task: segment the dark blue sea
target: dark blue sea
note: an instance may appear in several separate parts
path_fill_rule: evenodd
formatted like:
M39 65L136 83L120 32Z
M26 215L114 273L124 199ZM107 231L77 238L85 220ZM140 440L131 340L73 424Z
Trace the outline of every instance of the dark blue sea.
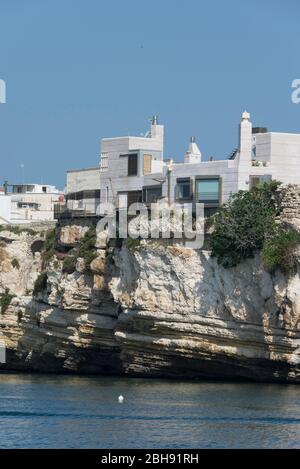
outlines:
M223 448L300 448L300 386L290 385L213 382L189 382L99 377L83 377L0 373L0 448ZM118 403L119 394L126 398L123 404Z

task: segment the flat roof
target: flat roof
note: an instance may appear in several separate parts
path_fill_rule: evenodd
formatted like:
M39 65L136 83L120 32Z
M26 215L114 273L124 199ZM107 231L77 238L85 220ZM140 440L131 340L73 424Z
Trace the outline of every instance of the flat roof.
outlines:
M269 132L265 132L254 134L253 133L254 137L256 135L273 135L271 134L280 135L284 135L295 136L300 137L300 133L283 132L277 131L267 131Z
M77 172L90 171L94 171L99 170L100 172L100 166L95 167L86 168L76 169L68 170L65 172L70 173Z
M101 141L110 140L114 140L131 139L135 139L146 140L148 141L152 139L153 140L154 138L152 137L138 136L126 135L128 136L114 137L105 137L101 139Z
M22 187L31 186L40 186L51 187L55 187L55 185L54 184L50 184L34 183L16 183L14 184L9 184L9 186L24 186Z

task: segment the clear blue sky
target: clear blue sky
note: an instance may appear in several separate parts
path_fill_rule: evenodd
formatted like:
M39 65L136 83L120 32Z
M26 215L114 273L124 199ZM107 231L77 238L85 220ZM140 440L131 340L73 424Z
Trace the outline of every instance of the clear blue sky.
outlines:
M139 134L148 129L148 118L155 113L166 127L165 155L180 160L185 152L189 136L195 135L204 157L225 158L237 143L237 128L241 113L245 108L250 112L253 124L267 126L274 131L300 132L300 105L291 103L291 80L300 77L300 4L298 0L252 0L247 2L235 0L184 0L0 0L0 77L7 82L7 104L0 106L0 185L5 177L16 183L22 179L21 163L25 164L25 182L44 182L64 187L66 170L98 165L101 137Z

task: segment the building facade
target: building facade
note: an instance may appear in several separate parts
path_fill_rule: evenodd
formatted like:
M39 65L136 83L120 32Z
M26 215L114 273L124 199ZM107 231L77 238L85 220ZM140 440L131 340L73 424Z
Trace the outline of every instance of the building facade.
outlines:
M103 215L115 208L121 209L129 206L134 202L142 202L146 204L162 199L172 203L199 202L204 204L206 214L209 214L221 204L227 201L230 195L240 190L247 190L260 182L276 179L285 184L293 183L300 184L300 134L270 132L265 128L253 128L249 114L245 111L242 115L239 127L239 137L237 147L227 159L219 160L204 160L194 137L191 140L182 162L175 162L164 157L164 126L159 124L156 117L153 117L149 131L143 136L131 136L108 138L103 138L101 142L101 152L100 167L67 172L67 198L69 207L89 207L90 211Z
M4 190L0 196L0 215L1 219L0 223L27 223L45 221L54 221L54 208L56 204L64 203L64 194L58 190L55 186L38 184L26 184L10 185L4 184Z
M66 196L66 206L68 210L81 212L84 214L92 214L96 213L100 202L100 169L99 166L94 168L89 168L67 171Z

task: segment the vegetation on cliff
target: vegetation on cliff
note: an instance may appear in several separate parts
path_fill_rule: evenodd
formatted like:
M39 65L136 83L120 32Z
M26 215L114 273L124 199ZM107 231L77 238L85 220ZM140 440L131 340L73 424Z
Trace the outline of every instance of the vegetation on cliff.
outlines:
M7 231L13 233L17 235L24 233L26 233L30 235L36 235L37 233L36 231L31 228L14 225L5 224L0 226L0 232L4 232Z
M68 273L72 273L75 271L77 258L81 258L84 259L84 266L85 264L84 273L90 273L90 265L93 260L97 257L96 242L97 238L96 233L96 228L92 225L87 231L81 240L79 241L77 246L73 248L65 258L63 262L63 272Z
M47 272L44 271L40 273L40 274L37 278L34 284L33 295L34 296L46 289L47 285Z
M17 258L13 258L11 263L13 268L19 269L20 267L20 266L19 262Z
M243 259L252 258L258 250L262 250L262 257L266 268L273 271L279 268L286 272L290 272L295 264L293 253L296 247L300 242L300 234L292 228L285 229L276 222L276 218L281 213L277 201L276 193L280 183L276 181L271 182L260 184L249 191L240 191L232 196L228 202L221 207L212 218L213 230L210 240L210 246L212 250L212 256L216 257L219 264L226 268L234 267L240 263Z
M279 267L284 273L288 274L294 272L297 265L297 259L295 256L295 251L300 243L300 233L292 228L287 229L279 229L277 233L271 238L266 240L263 246L262 253L262 260L266 268L273 272Z
M46 232L44 246L42 251L42 255L43 267L45 268L53 257L56 251L55 249L56 245L56 231L55 229L51 229Z
M138 237L137 239L129 237L125 241L125 243L124 243L129 250L134 251L139 248L141 240Z
M0 295L0 309L2 314L6 313L5 312L8 308L11 302L15 295L11 294L8 288L6 288L4 293Z

